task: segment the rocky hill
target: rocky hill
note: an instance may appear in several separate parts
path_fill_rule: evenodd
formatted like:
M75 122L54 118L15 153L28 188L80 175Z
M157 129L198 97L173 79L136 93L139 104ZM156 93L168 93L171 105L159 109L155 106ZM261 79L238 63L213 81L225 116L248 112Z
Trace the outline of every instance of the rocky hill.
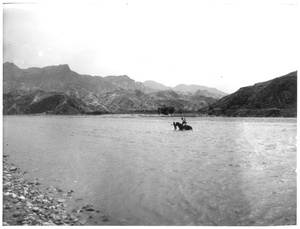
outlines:
M172 88L173 87L166 87L165 85L158 83L154 81L145 81L143 84L149 88L153 89L154 90L172 90L178 93L182 93L184 94L191 95L196 94L194 93L200 94L206 97L210 97L212 98L219 99L227 95L227 94L223 92L216 89L217 88L212 88L204 86L196 85L190 85L180 84Z
M216 102L206 107L199 110L203 114L226 116L251 116L268 117L266 116L282 117L297 117L297 72L295 71L283 76L268 81L255 84L251 86L241 88L236 92L222 98Z
M212 88L204 86L196 85L190 85L180 84L173 88L173 90L180 92L186 92L195 93L201 91L205 91L209 93L209 96L214 98L219 99L227 95L227 94L223 92L216 89L217 88Z
M144 81L143 83L145 86L154 90L169 90L173 88L169 87L168 87L164 85L151 80L146 80L148 81Z
M101 113L105 113L105 109L102 109L96 106L88 105L80 100L62 93L50 92L46 92L38 90L36 91L29 91L17 90L3 95L3 100L4 114L8 115L19 114L30 114L43 113L45 112L51 114L71 114L92 113L97 110L99 111L102 110Z
M21 69L12 63L4 63L3 68L3 114L21 114L42 113L44 112L56 114L97 114L115 112L131 112L146 111L153 112L163 105L168 106L172 106L178 111L196 111L212 102L217 100L208 96L190 94L188 95L170 90L154 90L146 86L142 83L134 81L127 76L111 76L103 77L97 76L81 75L71 70L68 65L50 66L42 68L35 68Z

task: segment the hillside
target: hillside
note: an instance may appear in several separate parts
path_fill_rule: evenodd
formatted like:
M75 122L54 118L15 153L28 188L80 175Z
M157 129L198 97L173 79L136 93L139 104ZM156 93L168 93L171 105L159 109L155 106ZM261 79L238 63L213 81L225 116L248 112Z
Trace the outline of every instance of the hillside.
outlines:
M195 93L198 91L199 94L199 91L205 91L211 94L209 95L214 97L213 98L219 99L227 95L227 94L223 92L216 89L217 88L212 88L204 86L196 85L190 85L180 84L173 88L174 91L182 92L186 92Z
M210 97L215 99L219 99L227 95L227 94L223 92L216 89L217 88L212 88L204 86L196 85L190 85L180 84L174 87L166 87L165 85L158 83L157 82L148 80L143 83L145 86L154 90L159 91L172 90L178 93L186 94L191 95L196 94L194 93L200 94L206 97Z
M21 69L12 63L3 63L3 114L20 114L43 113L45 112L55 114L83 114L92 113L96 114L116 112L136 112L140 111L154 112L163 105L172 106L178 111L195 111L217 100L208 96L198 96L191 93L188 95L170 90L154 90L144 85L143 83L137 82L125 75L121 76L111 76L103 77L97 76L81 75L71 70L68 65L50 66L42 68L35 68Z
M3 99L4 115L23 114L36 114L40 113L59 114L87 114L92 113L96 111L99 113L108 113L104 106L97 106L89 105L78 99L61 93L49 92L39 91L41 90L33 91L26 91L19 90L4 94Z
M168 90L172 88L170 87L166 87L165 85L155 82L156 81L146 80L148 81L144 81L143 83L145 86L150 88L154 90Z
M224 97L216 102L207 107L198 110L203 114L227 116L257 116L292 117L296 117L297 113L297 72L295 71L283 76L268 81L255 84L251 86L241 88L236 92Z
M82 96L87 93L96 93L109 91L118 89L119 87L101 77L95 77L87 75L81 75L73 71L71 71L68 65L50 66L42 68L36 68L20 69L12 63L4 63L3 68L3 92L6 93L15 90L22 90L26 91L39 89L48 92L61 92L69 94L75 93L79 96Z

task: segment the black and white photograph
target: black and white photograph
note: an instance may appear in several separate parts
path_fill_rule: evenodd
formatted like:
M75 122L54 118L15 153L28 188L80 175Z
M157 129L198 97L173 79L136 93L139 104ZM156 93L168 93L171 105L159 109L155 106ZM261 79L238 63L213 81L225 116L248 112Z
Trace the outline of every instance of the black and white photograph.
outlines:
M300 19L299 0L147 0L7 1L2 2L3 57L2 64L2 138L2 226L235 226L297 226L297 75L300 46L299 26Z

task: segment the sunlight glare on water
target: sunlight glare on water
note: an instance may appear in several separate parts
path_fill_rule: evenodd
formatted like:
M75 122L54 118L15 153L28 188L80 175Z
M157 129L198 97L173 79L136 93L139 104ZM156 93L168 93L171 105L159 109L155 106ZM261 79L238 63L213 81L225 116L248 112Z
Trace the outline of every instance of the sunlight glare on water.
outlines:
M140 117L136 116L120 117L97 116L4 116L4 153L10 155L10 159L24 170L28 170L27 178L39 178L44 185L58 185L66 190L74 189L74 199L81 198L87 203L92 203L111 217L112 221L117 225L278 225L296 224L296 218L296 119L254 118L189 118L187 123L193 127L193 131L175 131L171 123L180 118L168 117ZM70 209L80 205L75 201L71 201Z

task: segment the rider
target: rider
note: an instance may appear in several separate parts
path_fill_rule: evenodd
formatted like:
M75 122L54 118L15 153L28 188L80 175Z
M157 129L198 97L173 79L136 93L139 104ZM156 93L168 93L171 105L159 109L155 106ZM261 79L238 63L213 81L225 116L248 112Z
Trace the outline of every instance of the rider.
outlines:
M187 123L185 117L181 118L182 120L182 124L184 127Z

